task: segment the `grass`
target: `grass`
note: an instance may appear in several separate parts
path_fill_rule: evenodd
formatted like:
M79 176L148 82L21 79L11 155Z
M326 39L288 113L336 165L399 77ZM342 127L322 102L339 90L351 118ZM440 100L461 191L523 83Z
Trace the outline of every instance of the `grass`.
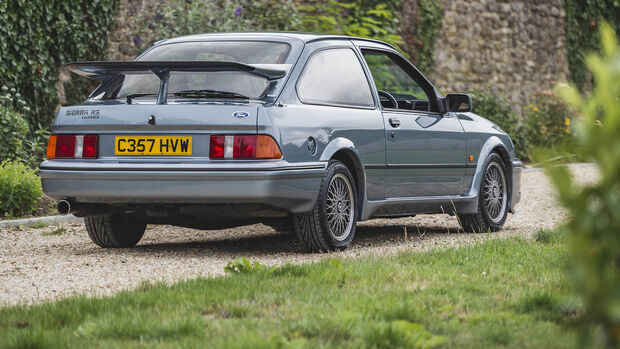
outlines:
M580 305L571 295L565 270L565 247L558 239L550 238L543 242L514 238L490 240L478 245L419 253L401 253L396 255L339 260L337 254L319 263L302 265L288 265L277 268L242 268L227 277L189 280L171 285L145 283L137 289L102 298L75 297L38 305L0 308L0 347L30 348L105 347L173 348L181 347L250 348L273 347L293 348L338 347L364 348L457 347L461 348L508 347L573 347L577 336L565 326L573 323L580 313Z
M65 234L69 231L64 227L65 226L61 224L55 229L50 231L44 232L40 235L45 236L60 236Z

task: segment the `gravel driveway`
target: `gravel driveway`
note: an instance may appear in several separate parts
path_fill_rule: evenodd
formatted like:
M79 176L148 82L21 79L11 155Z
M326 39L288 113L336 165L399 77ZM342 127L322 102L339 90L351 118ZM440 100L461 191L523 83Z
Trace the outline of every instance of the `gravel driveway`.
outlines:
M89 295L109 295L119 290L134 287L144 280L162 280L167 281L224 274L223 268L228 261L241 256L269 265L310 262L325 258L325 254L301 254L293 236L259 225L216 231L203 231L165 226L155 226L148 229L138 246L128 249L102 249L92 244L88 237L83 224L68 224L63 226L51 226L39 229L27 228L0 231L0 304L31 303L82 293ZM457 233L458 225L456 218L445 215L422 215L410 218L392 219L377 219L359 223L354 244L348 250L330 256L345 257L391 253L404 250L425 250L430 248L459 245L495 237L526 236L542 228L553 228L566 216L553 200L553 192L547 179L540 169L526 169L522 181L522 200L517 206L516 214L510 215L503 231L490 234L473 234ZM580 180L591 180L597 175L590 165L571 165L572 169Z

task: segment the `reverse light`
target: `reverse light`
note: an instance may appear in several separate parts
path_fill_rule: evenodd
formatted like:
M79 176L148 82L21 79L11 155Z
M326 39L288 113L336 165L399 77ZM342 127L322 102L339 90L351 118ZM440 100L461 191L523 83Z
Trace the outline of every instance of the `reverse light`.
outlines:
M271 136L265 135L212 135L210 138L210 146L209 157L212 159L280 159L282 156L280 149L276 142Z
M98 135L66 135L51 135L49 139L47 151L47 159L60 159L83 158L91 159L93 158L97 158L98 154Z

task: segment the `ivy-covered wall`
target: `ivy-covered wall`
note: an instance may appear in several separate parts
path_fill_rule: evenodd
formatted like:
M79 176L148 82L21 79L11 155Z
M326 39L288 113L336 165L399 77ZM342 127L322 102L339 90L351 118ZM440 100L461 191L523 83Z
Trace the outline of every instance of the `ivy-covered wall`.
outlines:
M443 6L441 0L403 0L400 9L399 15L400 23L399 32L405 43L404 47L412 60L422 72L428 72L432 69L435 44L439 37L442 23L442 12Z
M600 24L603 19L609 22L616 32L620 34L620 1L614 0L564 0L564 7L566 15L565 26L568 63L570 71L570 78L578 87L582 88L589 83L584 63L584 58L588 53L599 49L599 36Z
M85 1L63 0L5 0L0 2L0 84L15 88L26 101L32 110L28 118L32 129L37 128L39 123L44 127L49 127L58 103L58 85L59 67L70 61L99 59L105 56L108 39L108 33L116 18L117 0L93 0ZM63 87L70 103L82 98L84 91L90 87L81 79L75 78L66 82Z

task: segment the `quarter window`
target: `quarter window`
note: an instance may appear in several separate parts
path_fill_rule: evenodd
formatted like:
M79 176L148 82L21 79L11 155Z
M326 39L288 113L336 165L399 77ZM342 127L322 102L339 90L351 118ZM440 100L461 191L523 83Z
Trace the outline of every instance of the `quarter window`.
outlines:
M370 107L374 106L371 90L359 60L352 49L345 48L340 49L331 49L320 51L312 55L306 65L297 86L298 96L303 103Z

